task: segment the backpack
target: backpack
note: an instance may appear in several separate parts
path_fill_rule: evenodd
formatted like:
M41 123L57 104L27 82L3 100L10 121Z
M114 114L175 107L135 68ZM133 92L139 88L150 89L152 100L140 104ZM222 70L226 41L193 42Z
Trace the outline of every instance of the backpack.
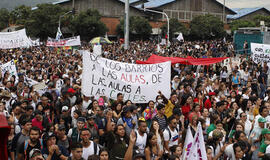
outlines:
M164 130L167 130L169 134L169 142L171 139L171 135L172 137L170 129L168 127ZM178 132L178 128L175 128L177 132Z
M29 140L26 140L24 143L24 147L25 159L27 158L26 154L27 156L27 152L26 152L29 144ZM43 148L43 140L41 139L39 139L40 145L41 146L40 150L44 149Z
M94 144L94 154L97 155L98 155L97 152L97 144L96 143L92 141Z
M80 139L80 137L78 131L77 132L77 127L73 128L72 129L71 139L73 143L79 141ZM78 138L79 138L79 139L78 140Z

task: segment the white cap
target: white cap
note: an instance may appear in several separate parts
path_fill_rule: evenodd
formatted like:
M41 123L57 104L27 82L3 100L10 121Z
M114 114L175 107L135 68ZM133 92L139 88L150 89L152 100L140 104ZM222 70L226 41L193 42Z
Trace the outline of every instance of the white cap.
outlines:
M62 113L64 111L68 111L69 108L67 106L63 106L62 109Z

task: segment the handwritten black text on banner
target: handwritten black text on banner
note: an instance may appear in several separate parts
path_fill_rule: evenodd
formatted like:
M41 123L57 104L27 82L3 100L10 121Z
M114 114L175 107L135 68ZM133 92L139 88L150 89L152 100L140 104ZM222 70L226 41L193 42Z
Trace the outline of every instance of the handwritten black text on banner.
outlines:
M159 90L167 97L169 98L171 92L170 87L171 62L167 62L155 64L140 65L134 64L123 63L106 59L96 55L91 54L87 51L81 51L83 55L83 64L82 87L82 93L87 96L106 96L113 99L116 99L118 93L123 93L125 100L130 100L135 103L146 103L150 100L155 100Z
M259 64L257 63L266 62L270 67L270 45L262 44L255 43L251 43L252 60L256 63Z

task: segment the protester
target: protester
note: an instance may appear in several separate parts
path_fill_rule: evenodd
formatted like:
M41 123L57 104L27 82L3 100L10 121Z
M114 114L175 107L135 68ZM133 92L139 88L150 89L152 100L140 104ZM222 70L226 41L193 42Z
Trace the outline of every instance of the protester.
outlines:
M247 55L238 55L234 52L232 43L219 40L172 42L170 46L162 45L157 46L157 41L132 41L128 50L124 50L120 41L102 45L103 53L99 56L116 61L135 64L136 60L147 60L152 54L165 57L195 58L229 57L226 62L219 63L198 67L194 65L178 64L173 64L170 73L172 80L166 80L172 93L167 95L161 91L147 91L156 97L144 103L136 103L128 95L129 86L120 91L122 86L118 84L113 84L115 100L101 92L104 80L100 79L96 86L101 90L96 95L88 96L82 94L83 63L81 54L77 49L93 51L93 46L84 43L78 48L70 50L50 48L43 45L24 49L0 50L0 63L4 64L13 60L18 74L14 75L9 69L0 75L0 114L4 114L8 121L12 130L8 138L11 160L19 159L68 159L72 160L91 159L112 160L155 159L183 159L182 155L191 149L184 145L186 137L193 143L201 130L204 138L199 144L205 146L205 150L201 147L198 153L202 153L201 159L246 159L256 160L260 158L266 159L270 152L268 129L270 122L270 104L268 82L269 69L265 63L257 64ZM114 73L110 73L106 76L114 77ZM187 134L189 129L192 135ZM99 74L107 74L106 71ZM191 155L186 159L192 159ZM107 67L117 67L112 65Z

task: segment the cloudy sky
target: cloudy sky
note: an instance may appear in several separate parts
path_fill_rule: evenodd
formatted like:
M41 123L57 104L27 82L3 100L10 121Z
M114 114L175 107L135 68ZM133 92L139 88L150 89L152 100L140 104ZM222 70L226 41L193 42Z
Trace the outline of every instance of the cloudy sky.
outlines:
M226 6L230 7L231 8L243 8L260 7L264 7L270 10L270 0L225 0L226 4ZM223 3L223 0L217 0L222 3Z

